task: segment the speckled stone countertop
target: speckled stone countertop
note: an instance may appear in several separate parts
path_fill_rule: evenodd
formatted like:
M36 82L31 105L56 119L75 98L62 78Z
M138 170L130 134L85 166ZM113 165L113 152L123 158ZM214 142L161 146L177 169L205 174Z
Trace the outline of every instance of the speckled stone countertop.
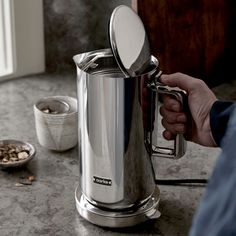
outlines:
M40 146L37 140L34 126L33 105L40 97L55 95L67 95L76 97L76 74L54 75L46 74L44 75L37 75L0 82L0 139L17 139L27 141L33 144L37 151L35 158L25 167L16 170L0 170L0 236L32 236L36 235L59 236L68 236L78 235L85 236L108 235L133 235L184 236L188 233L194 213L198 205L205 188L198 186L160 186L161 194L160 209L162 216L158 219L132 228L116 230L106 229L93 225L83 219L77 214L75 206L74 193L76 187L79 183L78 147L62 153L50 151ZM189 142L187 152L184 157L178 160L171 160L155 158L154 162L157 178L208 178L212 171L216 159L220 151L220 149L206 148ZM37 179L30 185L20 187L15 186L21 178L33 174Z

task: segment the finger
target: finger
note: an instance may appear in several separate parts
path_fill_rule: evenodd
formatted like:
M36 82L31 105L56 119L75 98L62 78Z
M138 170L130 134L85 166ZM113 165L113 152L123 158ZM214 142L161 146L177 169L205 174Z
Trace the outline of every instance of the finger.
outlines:
M176 112L180 112L182 108L182 106L180 102L175 99L171 96L167 95L163 95L162 97L163 103L166 109L171 110Z
M187 123L187 115L185 113L181 112L174 112L167 109L166 110L164 106L161 106L160 111L160 113L164 120L165 120L169 123L173 124L182 123Z
M177 125L176 123L174 124L168 123L166 120L162 119L162 124L165 129L169 131L173 134L182 134L186 133L186 125L184 124L178 123Z
M163 136L166 140L173 140L175 137L175 135L170 132L171 131L166 130L165 131L164 130L162 134Z
M171 87L179 87L179 88L184 90L188 93L189 93L193 86L193 84L197 79L194 78L184 74L178 72L178 73L171 74L167 75L162 75L160 78L161 82Z

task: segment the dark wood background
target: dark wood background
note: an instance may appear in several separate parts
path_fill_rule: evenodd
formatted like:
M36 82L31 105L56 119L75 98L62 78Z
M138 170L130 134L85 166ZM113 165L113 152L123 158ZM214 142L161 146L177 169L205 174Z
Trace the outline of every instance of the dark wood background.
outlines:
M203 79L210 86L214 86L230 80L236 79L236 62L235 58L236 54L236 1L232 0L139 0L133 0L133 7L136 5L138 13L142 19L148 35L152 52L159 60L161 69L166 73L183 72L195 77Z

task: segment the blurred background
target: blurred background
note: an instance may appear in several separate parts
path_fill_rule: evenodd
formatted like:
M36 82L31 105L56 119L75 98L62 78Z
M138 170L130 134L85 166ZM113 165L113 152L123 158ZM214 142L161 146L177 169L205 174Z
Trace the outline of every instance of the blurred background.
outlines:
M72 56L82 52L85 52L110 47L109 43L108 26L111 13L115 7L122 4L131 6L131 0L101 0L97 1L93 0L43 0L45 40L46 58L46 66L50 72L59 69L71 68L72 64Z
M208 0L191 1L187 0L180 1L164 0L89 0L0 0L0 24L1 28L0 35L0 49L3 53L0 57L0 78L13 77L44 72L71 72L75 70L72 57L79 53L109 47L108 26L110 16L113 9L120 4L131 6L138 12L144 23L151 46L152 54L159 59L161 68L166 73L182 72L202 79L211 87L234 80L236 76L236 71L234 67L234 60L236 53L236 33L235 29L236 19L236 1ZM3 19L7 17L9 13L9 20ZM5 67L5 76L3 72Z
M75 72L75 66L72 57L79 53L109 47L108 30L109 19L112 11L116 6L123 4L131 6L131 0L53 0L0 0L0 51L2 52L0 56L0 79L9 78L44 72Z

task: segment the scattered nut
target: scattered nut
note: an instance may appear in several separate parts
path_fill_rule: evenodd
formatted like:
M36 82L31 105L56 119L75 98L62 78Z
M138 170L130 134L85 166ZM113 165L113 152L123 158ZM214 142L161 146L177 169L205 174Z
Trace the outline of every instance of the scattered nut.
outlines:
M16 188L17 187L20 187L25 186L21 183L15 183Z
M32 182L35 181L35 176L31 175L27 176L21 176L18 183L15 184L16 187L21 187L25 185L32 185Z
M29 176L28 179L28 180L32 182L35 181L35 176L31 175L33 176Z
M19 181L20 184L27 185L32 185L32 182L30 180L26 179L23 179Z

